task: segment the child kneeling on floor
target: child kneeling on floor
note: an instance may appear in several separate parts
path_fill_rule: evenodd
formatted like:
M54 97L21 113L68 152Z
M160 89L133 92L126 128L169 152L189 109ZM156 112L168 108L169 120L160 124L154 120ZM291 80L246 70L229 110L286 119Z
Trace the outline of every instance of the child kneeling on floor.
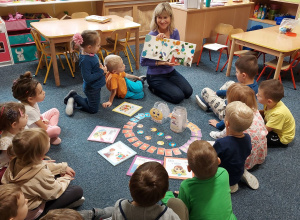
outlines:
M140 77L125 73L125 66L121 57L117 55L109 55L105 57L104 64L106 67L108 72L106 75L106 87L111 93L108 101L101 105L105 108L111 106L115 97L122 98L141 99L144 97L143 86L142 82L147 78L145 77ZM129 79L131 79L138 80L134 82Z
M178 198L182 200L188 208L190 220L202 219L211 220L222 220L226 219L231 220L237 219L233 213L229 183L229 176L227 171L223 168L218 166L221 162L214 148L206 141L201 141L197 140L192 143L189 148L187 153L188 165L188 172L192 171L196 175L191 179L186 179L181 183Z

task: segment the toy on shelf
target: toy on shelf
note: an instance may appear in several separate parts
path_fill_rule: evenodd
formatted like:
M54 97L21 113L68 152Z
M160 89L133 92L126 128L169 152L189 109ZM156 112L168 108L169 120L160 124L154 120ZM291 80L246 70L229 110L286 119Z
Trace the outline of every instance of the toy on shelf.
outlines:
M170 124L170 128L173 132L178 133L180 133L184 131L187 125L187 113L186 108L179 106L175 106L172 112Z
M151 119L157 123L158 123L162 124L166 122L169 116L170 112L170 110L168 106L165 102L156 102L153 107L150 111L149 114L150 112Z
M298 20L286 18L284 18L281 23L279 28L279 32L282 34L290 33L298 23Z

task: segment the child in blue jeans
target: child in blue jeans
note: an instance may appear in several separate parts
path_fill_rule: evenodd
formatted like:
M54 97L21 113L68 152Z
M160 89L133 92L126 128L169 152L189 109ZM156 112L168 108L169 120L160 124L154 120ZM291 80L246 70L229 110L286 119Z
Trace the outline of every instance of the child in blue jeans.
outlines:
M100 38L98 32L94 31L87 30L80 33L75 34L73 38L73 42L77 45L81 47L81 50L79 58L79 63L83 80L83 90L87 98L84 98L79 95L73 90L70 91L64 99L64 103L67 105L65 110L67 115L69 116L73 115L74 108L76 105L76 108L92 114L97 113L99 109L100 101L100 95L101 89L105 84L105 77L104 75L107 71L106 67L99 63L99 58L97 54L95 54L99 51L100 45Z
M107 68L108 72L105 77L106 77L106 87L111 93L108 101L101 105L105 108L111 106L115 97L122 98L141 99L144 97L143 86L142 81L146 79L146 77L140 77L125 73L125 66L121 57L117 55L109 55L104 59L104 64ZM137 81L131 81L130 79L139 80Z

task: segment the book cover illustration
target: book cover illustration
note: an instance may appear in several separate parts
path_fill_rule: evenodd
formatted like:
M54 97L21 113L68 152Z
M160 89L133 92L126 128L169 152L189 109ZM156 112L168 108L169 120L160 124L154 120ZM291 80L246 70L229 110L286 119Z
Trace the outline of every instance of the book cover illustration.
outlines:
M111 19L111 18L106 17L102 16L95 15L91 15L84 18L86 19L84 20L88 21L92 21L102 23L106 23L112 20Z
M115 140L118 134L119 134L120 128L107 127L101 126L96 126L92 133L90 135L87 140L91 141L95 141L107 143L113 143Z
M188 162L186 158L164 157L164 166L168 173L169 177L169 178L178 179L186 179L191 178L194 176L192 172L188 172L187 168Z
M114 166L115 166L129 158L137 154L136 153L135 151L134 151L122 142L120 141L117 142L103 149L98 151L98 153L108 161Z
M148 35L146 35L143 49L142 54L143 57L156 60L171 62L186 66L191 66L195 51L196 47L196 44L186 42L177 40L164 38L165 39L157 39L156 36Z
M130 117L142 108L142 106L140 106L126 102L124 102L118 106L112 110L112 111L122 114L126 115Z
M152 161L158 162L162 164L163 164L163 161L161 160L156 159L152 158L145 157L137 155L136 155L133 160L131 165L126 174L126 175L131 176L132 176L132 175L138 167L144 163Z

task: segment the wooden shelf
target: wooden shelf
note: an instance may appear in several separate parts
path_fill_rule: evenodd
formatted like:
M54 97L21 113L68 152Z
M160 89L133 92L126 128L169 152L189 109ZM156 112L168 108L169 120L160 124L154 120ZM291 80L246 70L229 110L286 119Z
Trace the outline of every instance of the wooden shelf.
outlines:
M100 1L104 1L102 0L56 0L54 1L48 1L44 2L38 1L31 1L33 2L28 1L12 2L4 3L0 3L0 7L9 7L22 6L39 5L59 4L68 3L74 3L85 2Z
M276 21L273 20L263 19L250 18L248 19L254 21L268 24L272 25L276 25Z

